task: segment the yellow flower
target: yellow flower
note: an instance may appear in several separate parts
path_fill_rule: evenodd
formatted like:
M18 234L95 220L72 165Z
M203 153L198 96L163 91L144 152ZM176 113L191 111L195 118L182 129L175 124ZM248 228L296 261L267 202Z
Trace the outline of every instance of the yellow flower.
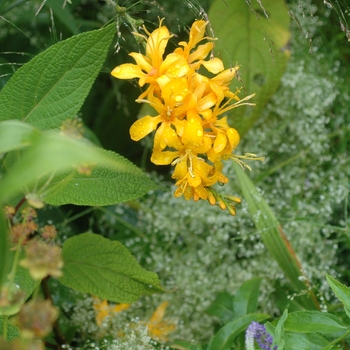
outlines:
M152 315L148 322L142 321L138 323L147 326L149 336L158 341L165 342L168 340L167 335L175 330L175 325L163 320L165 314L165 310L168 305L168 302L164 302L160 304ZM131 304L124 304L110 305L107 300L102 300L97 297L93 297L94 299L93 306L95 310L96 314L96 322L98 326L101 326L104 321L114 313L118 313L123 311L129 308ZM121 337L125 335L124 331L119 331L117 336ZM132 322L129 327L135 327L138 325Z
M175 324L173 324L163 320L165 314L165 310L168 305L168 302L163 302L163 303L159 305L147 323L148 332L150 336L154 339L158 341L165 342L168 340L167 336L169 335L168 334L174 331L176 327Z
M104 321L105 321L107 317L111 316L114 313L118 313L123 311L129 308L131 304L123 304L109 305L108 301L106 300L102 300L97 297L94 297L93 306L96 313L96 322L98 326L101 326Z
M202 199L207 199L208 195L205 187L211 186L217 182L215 177L210 177L213 167L207 163L202 158L195 156L191 153L187 153L186 155L180 158L176 164L174 172L171 178L177 179L176 185L178 188L174 194L176 197L180 197L182 194L188 200L192 198L195 200Z
M154 117L148 115L136 121L130 128L130 135L133 140L138 141L153 131L157 129L155 137L155 148L159 148L163 149L167 146L169 142L176 142L176 134L174 134L174 130L182 130L183 126L182 120L185 116L188 109L193 108L196 102L195 98L192 94L188 92L188 86L186 78L181 78L177 79L174 79L164 86L161 92L161 98L157 98L151 91L148 97L148 100L137 100L140 102L148 102L159 114ZM167 140L166 136L171 138L171 140ZM157 130L158 124L161 124L159 128Z
M226 116L218 120L216 120L214 124L210 125L212 132L208 133L213 137L214 141L212 147L207 153L208 159L214 163L219 160L223 159L227 159L226 155L230 155L233 151L238 145L240 141L240 136L236 129L230 127L227 122L227 118Z
M136 101L149 104L158 112L156 116L147 115L135 122L130 129L130 137L136 142L155 131L151 160L154 164L161 165L172 164L175 168L172 176L176 181L177 190L173 194L178 197L183 195L187 199L205 199L234 215L235 209L232 203L236 197L220 195L211 187L217 183L225 184L229 180L222 173L223 166L222 161L231 158L242 166L250 167L240 159L262 159L252 155L237 156L232 153L241 141L237 130L229 126L226 116L220 117L231 109L244 105L254 105L247 102L254 94L241 99L229 87L231 82L237 75L238 65L225 70L223 63L219 58L213 57L214 38L206 37L205 33L208 22L198 19L191 27L188 41L179 42L179 47L164 57L165 50L169 40L172 36L160 20L159 28L149 34L145 28L147 35L146 54L130 53L137 64L124 64L112 70L112 75L121 79L139 78L139 86L150 84ZM214 76L210 78L197 72L203 66Z
M219 58L213 58L207 61L203 60L208 56L209 52L213 50L214 44L210 42L203 45L198 46L195 50L193 50L201 40L207 39L214 40L213 38L204 37L206 27L208 23L203 20L198 20L193 23L190 30L189 40L187 44L187 42L181 42L178 44L184 48L177 48L174 52L182 54L190 65L192 69L198 70L202 64L210 73L216 74L220 72L225 68L222 62Z
M163 60L164 51L171 36L166 26L161 26L162 21L161 19L159 28L150 33L144 27L144 29L148 35L146 46L146 55L134 52L128 54L133 57L137 64L132 64L128 63L115 67L111 73L115 77L121 79L126 79L139 78L139 84L142 88L146 83L153 85L157 85L157 79L163 75L167 75L171 78L178 78L186 75L190 69L186 61L182 55L175 53L170 54ZM140 95L140 99L148 95L153 86L150 86L145 92Z

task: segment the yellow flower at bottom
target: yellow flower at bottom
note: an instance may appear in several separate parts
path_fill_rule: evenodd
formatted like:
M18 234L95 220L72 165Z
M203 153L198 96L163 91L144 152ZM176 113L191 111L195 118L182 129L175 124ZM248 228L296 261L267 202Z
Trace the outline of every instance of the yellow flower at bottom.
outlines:
M163 302L163 303L159 305L147 323L148 332L150 336L154 339L162 342L166 342L168 339L167 337L169 333L173 332L176 328L175 324L173 324L163 320L165 314L165 310L168 305L168 302Z
M129 308L131 304L125 304L109 305L108 301L106 300L102 300L97 297L93 297L94 299L93 306L96 313L96 322L98 326L101 326L104 321L105 321L107 317L111 316L114 313L118 313L123 311Z
M196 156L189 152L186 153L186 154L175 161L176 166L172 178L177 179L176 186L180 187L175 191L174 196L179 197L182 195L188 200L192 198L196 201L200 199L207 199L208 196L206 187L214 185L217 181L218 173L214 173L213 167L207 163L201 158Z

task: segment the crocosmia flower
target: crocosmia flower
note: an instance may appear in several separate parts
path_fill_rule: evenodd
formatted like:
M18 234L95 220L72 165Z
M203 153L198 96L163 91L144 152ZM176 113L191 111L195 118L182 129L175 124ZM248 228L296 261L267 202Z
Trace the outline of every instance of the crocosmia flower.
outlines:
M261 159L252 154L238 156L233 153L240 141L240 136L236 129L228 124L227 112L242 105L253 105L247 102L253 95L247 96L241 99L237 96L238 91L230 91L230 83L236 76L238 66L226 69L222 61L213 55L213 51L215 38L205 36L207 23L203 20L194 21L190 29L189 40L180 42L173 52L166 53L169 39L173 37L161 19L159 27L150 34L144 26L145 36L137 34L145 39L145 54L132 52L130 55L136 63L126 63L114 68L111 74L118 79L137 79L140 87L145 86L145 90L136 101L140 103L147 103L155 109L154 115L147 115L136 121L130 128L130 136L134 141L138 141L154 132L154 140L151 161L158 165L172 164L175 168L171 178L176 180L177 189L174 194L177 197L184 196L187 200L192 199L196 201L203 199L228 211L235 216L234 202L239 203L240 199L236 197L217 193L213 186L218 183L222 185L228 182L228 178L222 173L224 160L232 159L244 167L250 168L241 159ZM211 76L206 76L201 72L207 72Z

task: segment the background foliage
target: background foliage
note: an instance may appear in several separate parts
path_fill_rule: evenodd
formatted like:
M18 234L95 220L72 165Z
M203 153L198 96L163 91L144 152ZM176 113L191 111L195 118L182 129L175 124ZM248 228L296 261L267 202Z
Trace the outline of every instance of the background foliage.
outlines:
M208 344L214 350L226 342L236 348L244 348L242 335L228 339L216 331L223 327L231 330L238 325L227 322L241 305L250 304L241 314L243 331L252 319L247 313L256 313L259 321L281 316L284 310L301 312L303 297L298 295L305 281L300 281L300 290L290 283L269 251L264 247L266 224L258 226L262 208L252 210L248 196L253 194L252 202L262 198L283 230L299 260L305 277L323 310L332 310L335 298L325 279L326 272L350 286L348 253L349 247L349 119L350 83L348 74L350 54L347 9L343 2L304 1L254 1L230 0L170 2L166 1L125 1L126 12L116 12L108 1L80 0L15 1L7 0L0 3L0 119L32 120L36 128L24 132L26 145L38 138L42 143L36 148L51 155L53 140L42 131L58 127L67 116L77 116L84 121L84 136L93 143L120 154L150 173L158 188L147 177L139 195L154 189L141 199L118 205L110 204L139 196L118 198L120 191L110 189L114 185L107 181L98 191L105 192L96 203L84 202L82 196L77 203L63 194L58 198L53 185L46 202L60 207L48 205L38 213L40 223L53 222L57 228L59 243L70 242L80 232L93 232L112 240L117 240L127 247L147 274L157 273L161 284L168 293L141 297L127 312L114 315L106 329L101 330L96 325L91 296L83 293L95 291L85 287L75 293L66 287L67 281L50 280L53 301L62 309L59 322L67 340L76 348L89 348L96 344L102 349L114 346L118 349L137 347L151 350L157 346L148 337L143 326L131 330L124 326L122 340L112 340L124 325L148 318L160 302L169 301L167 313L177 327L172 339L194 340L193 344ZM165 23L178 37L176 41L187 37L187 30L194 18L209 18L211 31L219 38L215 46L227 67L239 63L244 93L256 92L256 108L245 111L243 115L230 114L231 122L243 135L239 151L243 153L247 151L266 156L266 162L253 164L253 172L247 174L257 189L245 189L233 166L228 166L231 192L245 197L235 219L205 203L193 203L173 197L168 168L155 169L148 161L150 151L147 139L141 146L130 140L128 128L144 112L134 101L142 90L132 82L113 79L109 73L116 65L130 61L129 52L143 50L131 33L134 20L142 19L150 31L158 26L158 17L165 17ZM30 82L36 79L27 64L26 79L16 84L5 85L21 66L35 56L33 63L48 54L52 54L52 65L43 67L40 83L34 88ZM48 164L28 172L33 157L28 150L27 159L18 172L21 176L4 181L1 193L12 196L26 180L33 182ZM75 68L88 67L85 73L71 78L79 92L77 100L66 86L60 87L59 82L73 56L77 58ZM54 103L63 99L61 91L68 95L65 109L57 119L34 117L39 108L29 105L34 96L41 101L45 114L55 110ZM101 151L94 159L105 158L97 178L117 160L127 168L130 163L117 155ZM252 296L253 306L239 295L250 295L244 282L258 276L260 294ZM107 27L91 48L91 30L100 28L112 18L118 25ZM1 152L8 147L21 148L24 143L4 139L5 131L0 138ZM235 307L222 315L214 305L236 302ZM82 145L80 151L67 142L67 155L74 148L90 160L94 156ZM47 77L57 80L57 90L49 94L45 87ZM89 39L74 50L74 35L80 33ZM336 296L346 305L337 282L328 278ZM347 323L344 312L340 311L335 326L338 331ZM293 331L293 324L301 321L293 316L283 323L286 331ZM269 330L278 338L283 327L282 323L270 325ZM55 44L71 37L71 47L62 50ZM311 341L310 337L290 337L290 343ZM67 203L98 205L103 207L73 206ZM112 44L108 52L103 42L108 37ZM5 256L6 244L0 242L1 256ZM81 176L76 173L69 184L75 184ZM317 338L319 348L325 347L324 339ZM19 90L27 86L28 93L22 96ZM8 165L4 161L2 173L12 164L10 159ZM103 202L110 193L113 199ZM234 89L242 86L237 80ZM154 284L161 290L158 279ZM315 314L310 313L309 324Z

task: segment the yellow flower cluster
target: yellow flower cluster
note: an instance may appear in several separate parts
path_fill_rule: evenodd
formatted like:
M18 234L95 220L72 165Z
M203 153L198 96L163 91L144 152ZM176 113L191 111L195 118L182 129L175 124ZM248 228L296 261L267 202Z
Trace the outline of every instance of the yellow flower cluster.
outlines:
M150 318L148 322L141 321L139 323L147 326L148 333L151 338L158 341L163 342L167 342L169 333L174 332L176 328L175 324L171 323L168 321L164 320L165 312L169 302L162 302L156 309ZM113 314L122 312L126 310L130 307L130 304L122 304L110 305L107 300L102 300L97 297L94 297L93 307L96 313L96 322L99 327L105 322L108 317L113 317ZM122 336L124 333L120 332L119 336ZM131 324L131 326L135 326L135 324Z
M188 42L180 42L178 47L172 52L164 56L168 41L172 36L166 26L162 26L162 19L158 28L151 33L144 29L147 34L145 55L134 52L130 53L137 64L123 64L114 68L111 74L118 79L138 78L139 86L149 85L136 101L149 104L158 112L157 116L145 116L134 123L130 130L131 138L136 141L155 131L153 150L151 160L156 165L172 164L175 168L172 176L176 181L177 189L173 195L179 197L183 195L187 199L206 199L213 205L218 205L223 209L228 209L231 214L235 215L235 210L231 202L239 202L239 198L220 195L211 188L216 183L224 184L229 181L222 171L222 161L232 158L240 162L232 153L240 141L239 133L228 125L227 117L222 115L232 109L245 104L253 95L240 99L229 88L231 81L236 75L238 67L233 67L225 70L223 63L220 59L209 54L213 52L213 38L205 37L207 22L200 20L194 22L191 28ZM198 72L202 67L210 73L210 78Z

